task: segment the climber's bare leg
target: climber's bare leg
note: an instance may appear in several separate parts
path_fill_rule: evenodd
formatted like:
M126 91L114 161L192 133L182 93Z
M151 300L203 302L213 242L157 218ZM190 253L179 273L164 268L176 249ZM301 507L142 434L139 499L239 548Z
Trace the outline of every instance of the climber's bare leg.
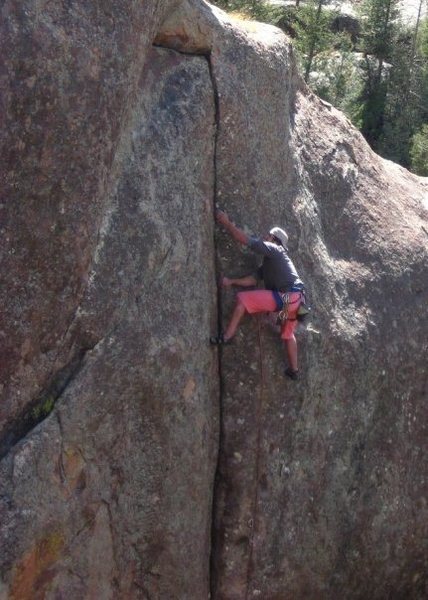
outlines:
M231 339L235 334L239 326L240 322L242 318L246 312L245 306L238 300L235 306L234 311L232 315L227 328L224 334L224 340L227 341Z
M284 339L286 352L289 368L293 371L298 371L298 364L297 343L296 339L293 333L293 336L285 341Z

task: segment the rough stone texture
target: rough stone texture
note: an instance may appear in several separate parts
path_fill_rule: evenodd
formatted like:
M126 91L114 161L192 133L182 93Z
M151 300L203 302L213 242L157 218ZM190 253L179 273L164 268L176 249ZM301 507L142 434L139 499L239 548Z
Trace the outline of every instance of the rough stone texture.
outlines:
M215 597L234 600L256 597L279 600L302 598L423 598L426 591L426 456L427 332L424 314L427 303L427 182L374 155L359 134L341 114L309 93L293 74L286 44L274 34L269 38L265 29L265 44L261 30L249 39L243 60L239 41L231 41L214 67L220 98L220 131L217 154L217 188L221 204L238 223L247 225L252 231L264 232L274 224L284 224L291 237L291 251L308 287L316 311L312 326L299 339L304 376L299 385L283 380L280 344L260 318L246 324L234 347L227 347L222 358L223 394L223 426L220 469L216 494ZM218 244L224 270L235 277L255 268L252 258L222 237ZM225 294L225 313L230 312L231 293Z
M235 599L258 597L270 599L424 597L426 582L426 444L426 323L422 319L427 301L427 182L373 154L361 136L340 113L308 92L296 73L289 46L276 29L242 23L232 32L230 23L223 23L220 31L205 35L211 46L212 68L219 99L216 187L218 201L237 222L262 233L274 224L284 224L291 236L291 250L308 286L316 312L312 326L300 336L301 360L305 375L300 385L283 380L283 360L279 344L266 321L254 319L245 326L235 345L225 349L222 359L222 430L220 466L217 481L213 576L214 598ZM184 14L168 16L168 35L171 46L194 52L201 35L200 15L191 15L188 4ZM236 277L256 268L253 257L221 234L218 243L221 268ZM231 311L233 293L224 294L224 315ZM173 36L175 17L180 37Z
M145 61L145 56L169 3L158 1L145 3L135 0L119 0L87 3L78 1L41 3L34 0L7 0L1 5L0 65L2 126L0 136L2 162L0 207L1 219L2 279L0 289L2 342L0 368L3 399L0 405L0 431L8 430L8 423L25 412L25 408L50 385L53 375L75 358L75 348L71 350L67 332L73 321L86 286L102 222L109 206L117 177L117 153L135 102L136 87Z
M428 182L376 156L341 113L313 96L298 77L289 41L275 28L229 21L223 13L198 0L169 3L125 2L96 4L52 2L43 12L35 2L5 3L3 10L7 57L0 76L7 85L4 140L9 159L2 164L9 188L2 208L6 216L2 239L5 360L1 362L3 388L0 478L0 598L148 598L207 599L210 577L213 598L228 600L259 598L266 600L424 598L426 594L426 399ZM213 196L236 222L257 233L277 223L289 231L291 251L308 286L315 313L312 324L298 335L304 379L298 384L283 379L283 355L277 335L262 318L247 319L235 343L218 355L205 341L216 325L215 267L236 276L255 268L254 257L218 231L215 259L212 211ZM221 388L220 457L215 487L213 479L218 441L218 395ZM220 308L225 319L232 308L233 292L222 293ZM212 548L210 538L212 493L215 497ZM22 421L34 428L20 439ZM88 57L96 58L96 85ZM174 50L148 48L151 42Z
M140 99L133 112L126 136L116 152L121 170L100 227L87 288L79 304L77 315L68 333L75 345L92 346L80 358L52 413L6 455L1 464L1 562L3 581L0 597L18 600L38 598L202 598L208 596L212 492L218 442L218 375L215 357L206 343L206 334L216 323L213 220L212 216L215 104L207 60L201 57L183 57L172 50L151 50L140 83Z

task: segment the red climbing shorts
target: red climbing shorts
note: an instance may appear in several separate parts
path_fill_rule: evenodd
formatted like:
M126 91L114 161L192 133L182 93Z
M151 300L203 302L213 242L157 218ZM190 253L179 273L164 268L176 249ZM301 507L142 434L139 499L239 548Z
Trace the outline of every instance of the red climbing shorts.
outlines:
M237 297L238 302L242 303L249 314L267 312L278 312L277 305L273 293L268 290L253 290L251 291L238 292ZM292 292L288 294L290 300L288 314L289 319L296 319L297 310L300 304L301 296L301 292ZM296 320L286 320L281 327L281 338L285 340L290 339L294 334L298 321Z

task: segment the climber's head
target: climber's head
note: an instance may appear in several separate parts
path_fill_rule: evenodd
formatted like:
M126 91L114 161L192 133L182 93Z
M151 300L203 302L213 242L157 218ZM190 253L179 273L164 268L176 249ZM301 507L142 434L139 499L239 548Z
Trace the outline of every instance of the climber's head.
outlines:
M282 229L278 227L274 227L269 231L269 235L272 236L274 242L281 245L285 248L287 248L288 240L288 236L286 232Z

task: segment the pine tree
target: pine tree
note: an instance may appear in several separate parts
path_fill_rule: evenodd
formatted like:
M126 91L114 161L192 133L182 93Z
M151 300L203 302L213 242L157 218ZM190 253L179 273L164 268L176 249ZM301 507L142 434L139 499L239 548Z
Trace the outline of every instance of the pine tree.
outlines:
M324 50L332 47L332 40L333 36L330 29L330 25L332 18L332 11L322 11L327 0L309 0L296 11L297 19L294 24L297 33L296 44L302 58L305 82L308 82L312 68L315 55ZM297 2L296 8L300 6Z
M413 137L410 152L412 170L417 174L423 176L428 176L428 124L425 124Z
M321 19L321 13L324 0L317 0L313 4L313 9L309 23L310 28L308 32L309 34L309 45L304 77L306 82L308 81L312 63L316 47L319 43L324 32L323 31Z
M377 149L379 139L383 131L386 97L388 86L388 74L389 66L388 62L391 58L396 37L396 23L398 15L398 0L363 0L362 9L364 27L363 34L363 51L365 58L364 88L360 99L359 118L359 125L362 132L371 146Z
M409 28L402 27L393 50L392 61L392 66L386 101L383 132L379 142L378 150L382 155L403 165L408 168L411 163L410 151L412 135L421 128L422 124L427 121L428 111L428 78L427 61L428 55L424 55L422 39L422 34L426 25L421 21L421 13L424 0L419 1L419 13L414 25Z

